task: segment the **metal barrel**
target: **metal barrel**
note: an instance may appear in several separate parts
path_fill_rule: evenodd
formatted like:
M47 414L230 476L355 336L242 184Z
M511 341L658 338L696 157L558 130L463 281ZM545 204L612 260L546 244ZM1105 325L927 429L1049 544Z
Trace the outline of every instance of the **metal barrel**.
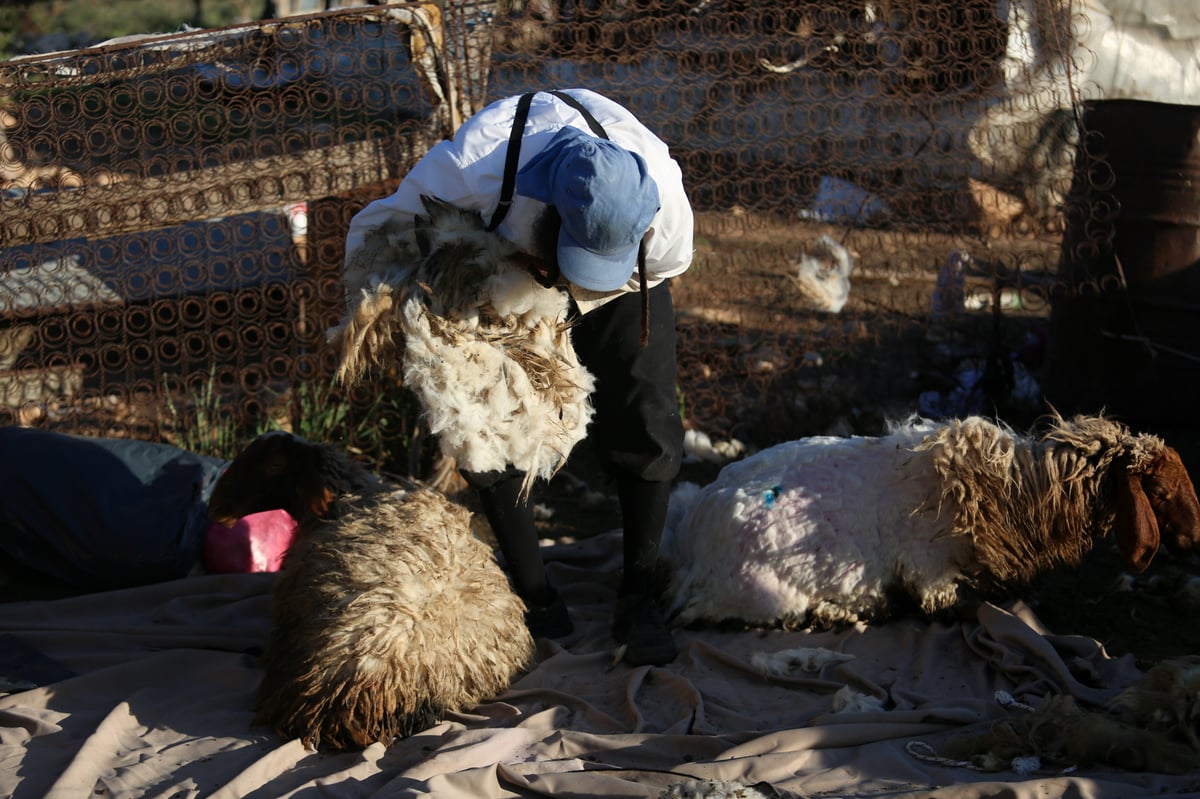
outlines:
M1043 387L1046 400L1063 413L1107 411L1133 424L1151 428L1200 428L1195 416L1200 397L1200 107L1127 100L1089 102L1084 106L1072 188L1067 199L1057 288L1052 297L1049 337Z

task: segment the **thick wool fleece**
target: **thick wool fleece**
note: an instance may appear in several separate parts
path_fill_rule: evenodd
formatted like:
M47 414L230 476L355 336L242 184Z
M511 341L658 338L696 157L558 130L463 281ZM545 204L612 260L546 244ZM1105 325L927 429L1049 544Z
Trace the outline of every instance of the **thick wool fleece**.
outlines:
M298 737L311 748L354 749L412 734L438 721L446 711L461 711L504 692L533 656L533 642L524 620L525 606L512 591L490 548L470 534L470 512L436 492L424 489L409 493L400 491L340 499L335 518L309 528L290 552L272 597L272 628L264 656L265 675L259 692L258 719L286 737Z

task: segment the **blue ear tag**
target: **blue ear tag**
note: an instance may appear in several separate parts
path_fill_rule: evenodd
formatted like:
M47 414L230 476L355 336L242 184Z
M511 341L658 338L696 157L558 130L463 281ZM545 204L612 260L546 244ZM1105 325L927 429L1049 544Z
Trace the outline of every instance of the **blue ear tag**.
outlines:
M782 490L782 485L777 485L765 491L764 490L763 498L765 506L768 509L772 508L780 495Z

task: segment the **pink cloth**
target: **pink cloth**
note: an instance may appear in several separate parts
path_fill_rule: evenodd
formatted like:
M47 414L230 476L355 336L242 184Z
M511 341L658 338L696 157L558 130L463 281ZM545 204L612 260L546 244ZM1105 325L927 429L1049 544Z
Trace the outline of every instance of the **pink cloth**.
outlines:
M203 548L203 563L206 571L213 574L228 573L272 572L280 570L285 554L295 539L296 523L285 510L270 510L245 516L229 528L213 523L207 530Z

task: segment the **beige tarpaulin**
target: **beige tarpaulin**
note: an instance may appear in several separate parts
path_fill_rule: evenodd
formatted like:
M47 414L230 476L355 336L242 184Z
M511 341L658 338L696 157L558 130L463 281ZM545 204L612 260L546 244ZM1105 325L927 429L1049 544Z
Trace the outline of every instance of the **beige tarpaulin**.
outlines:
M975 623L927 623L910 619L830 633L685 631L678 635L681 655L666 668L612 666L608 632L620 565L619 532L548 549L551 573L571 607L578 630L563 642L539 641L537 665L505 695L393 745L340 754L313 753L252 724L254 693L261 674L257 654L266 636L270 575L206 576L107 594L0 606L1 662L28 645L53 660L41 672L57 682L0 697L0 796L25 797L417 797L655 797L667 786L696 776L768 784L794 795L854 797L1088 797L1099 799L1200 792L1200 776L1169 776L1101 768L984 773L938 757L946 741L985 730L1007 712L994 701L998 690L1032 705L1053 694L1071 694L1083 705L1102 702L1141 675L1130 658L1111 659L1092 638L1048 634L1028 608L984 605ZM764 658L790 663L789 650L837 652L810 672L800 665L769 675Z

